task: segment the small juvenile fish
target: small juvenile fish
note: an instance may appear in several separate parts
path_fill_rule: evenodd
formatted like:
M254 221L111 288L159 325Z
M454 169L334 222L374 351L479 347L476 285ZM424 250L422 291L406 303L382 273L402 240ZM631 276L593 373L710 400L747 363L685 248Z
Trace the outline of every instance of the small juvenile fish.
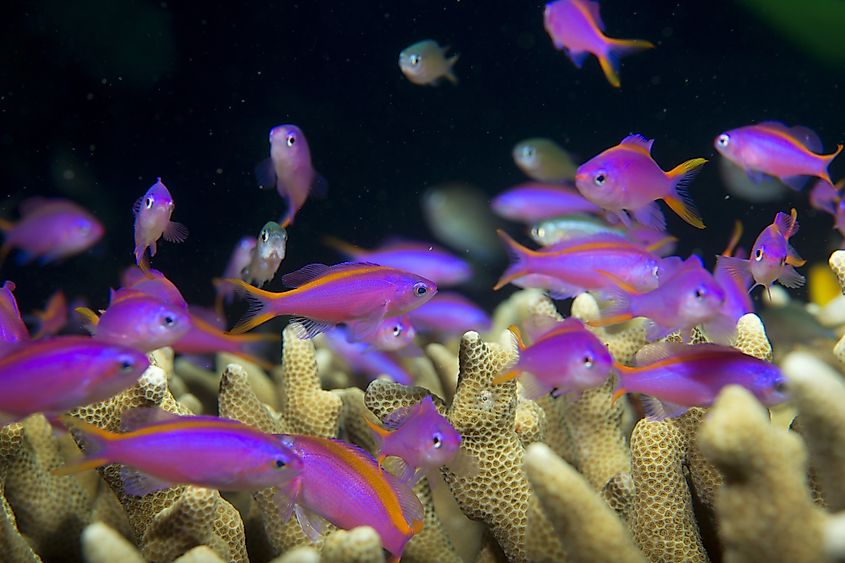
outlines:
M217 282L233 285L253 301L254 306L234 329L233 333L243 333L277 316L290 315L302 318L301 323L305 332L303 336L309 338L341 323L348 323L352 339L367 340L373 337L385 318L399 316L423 304L436 294L437 288L433 282L415 274L373 264L343 263L331 267L321 264L312 264L282 277L285 286L296 288L282 293L273 293L250 286L241 280L228 279Z
M450 47L441 47L433 40L423 40L401 51L399 58L399 66L401 71L410 82L417 85L437 85L440 80L444 78L456 85L458 81L452 68L460 56L456 54L446 59L446 53Z
M133 207L133 212L135 216L134 232L135 240L135 247L134 251L136 264L140 265L148 248L150 256L155 256L157 249L157 241L162 237L169 242L182 242L188 237L188 229L180 223L171 221L171 216L175 207L172 196L159 177L156 183L140 198L136 201Z
M563 241L603 234L615 235L625 239L625 231L620 225L611 225L603 219L591 215L579 214L556 217L540 221L531 227L530 236L538 244L547 248Z
M715 138L714 145L720 154L742 168L753 178L764 174L776 177L789 187L798 190L805 184L808 176L832 182L827 169L832 160L842 151L843 145L839 143L835 152L827 155L821 154L822 146L818 136L810 129L800 126L790 128L779 122L769 121L724 132Z
M362 342L350 342L347 338L344 327L339 327L325 333L326 343L328 347L348 364L351 371L363 375L368 382L381 376L385 376L398 383L405 385L414 385L414 376L391 354L374 348Z
M452 292L440 292L428 302L408 314L413 325L419 332L431 332L449 336L459 336L470 330L481 332L489 330L492 325L491 317L477 305L462 295Z
M223 274L223 278L233 278L240 277L242 272L249 264L252 259L252 254L257 244L257 239L253 237L243 237L238 242L233 250ZM231 303L235 291L229 286L221 286L216 289L217 293L215 307L220 312L224 303L227 304Z
M37 258L41 265L82 253L98 242L104 234L104 229L101 223L90 213L71 201L60 199L31 198L22 202L20 206L21 219L16 223L0 218L0 231L3 235L4 241L0 251L0 265L13 249L19 249L18 259L22 264Z
M300 128L290 123L274 127L269 133L270 157L259 164L256 169L259 185L266 188L274 187L287 204L287 210L280 222L282 227L288 228L311 193L319 196L325 194L326 188L325 179L317 173L313 166L308 141Z
M618 75L619 57L655 47L651 42L643 40L626 40L609 38L604 33L605 27L600 15L598 2L586 0L557 0L546 5L544 15L544 25L556 49L565 51L576 67L580 69L588 53L596 56L609 83L616 88L621 87Z
M380 467L388 456L395 456L402 459L401 472L398 476L400 481L412 486L425 474L452 463L460 453L461 436L454 428L449 421L438 412L430 396L429 394L417 404L395 410L383 419L386 429L369 420L365 419L378 443L378 463Z
M396 317L387 318L380 324L372 340L367 342L378 350L387 351L394 351L402 349L412 344L417 331L410 321L408 314ZM353 328L352 333L358 332Z
M493 384L505 383L519 376L524 389L525 397L533 400L550 393L555 397L568 393L579 393L584 390L600 385L609 377L613 364L613 360L605 345L576 319L568 318L542 333L530 346L526 346L518 330L514 326L510 329L519 350L519 358L516 364L493 379Z
M550 139L542 138L531 138L520 142L512 149L512 158L521 171L534 180L541 182L561 182L574 180L575 172L577 167L571 155Z
M820 180L815 183L810 193L810 203L813 208L830 214L834 219L834 228L843 236L845 236L845 202L842 197L842 193L845 188L845 180L841 180L834 185L825 180Z
M687 339L689 330L714 318L719 312L725 300L725 293L712 275L705 269L697 256L692 256L672 273L654 290L647 292L640 292L623 281L610 274L606 275L617 284L617 289L606 291L609 303L601 320L588 322L592 326L603 326L623 322L636 317L645 317L651 320L647 333L648 340L656 340L664 337L675 330L681 330L682 338Z
M373 457L352 444L337 440L311 436L277 434L281 443L292 450L302 461L302 471L279 494L286 494L290 508L282 511L283 515L294 513L305 534L313 541L317 540L327 521L339 528L347 530L360 526L370 526L379 534L383 547L398 561L407 542L423 528L424 510L418 498L409 487L390 474L381 470Z
M615 365L620 377L619 389L615 392L617 396L629 392L641 393L652 397L656 400L644 402L649 416L658 419L680 416L691 407L710 407L722 388L728 385L739 385L750 391L764 406L773 406L785 401L784 386L785 380L777 366L745 354L733 348L710 343L690 345L664 342L647 345L637 355L637 367L630 367L619 364Z
M439 286L459 285L472 277L472 270L468 263L442 248L427 242L392 240L375 249L364 249L332 237L325 237L324 242L345 256L355 261L381 265L417 274L431 280Z
M461 183L449 183L429 188L422 197L423 214L427 225L437 239L458 252L462 256L472 261L481 261L492 262L501 259L501 251L495 236L497 221L490 209L488 195L473 186Z
M30 336L25 324L22 320L16 299L13 293L16 287L14 283L10 281L5 281L0 289L0 354L3 354L9 348L18 343L28 341Z
M505 191L494 198L491 203L492 210L500 216L510 220L529 224L560 216L581 213L599 213L603 210L584 198L577 190L557 184L524 183Z
M81 307L75 311L84 317L90 325L95 339L134 348L146 353L165 346L171 346L189 331L191 322L187 310L164 302L143 292L128 287L112 292L110 304L100 317L89 308Z
M801 267L805 262L789 244L789 240L798 230L797 212L794 208L789 215L779 212L771 225L765 228L756 239L748 260L727 256L717 256L717 263L726 268L744 284L749 285L751 277L755 283L751 286L752 291L758 285L768 288L776 281L788 288L797 288L803 286L805 282L804 276L798 274L794 267Z
M237 421L208 416L180 416L155 408L136 408L125 412L122 417L123 433L115 433L69 416L63 419L69 427L79 431L79 438L86 455L83 461L54 470L57 475L67 475L114 463L123 464L120 473L126 495L141 496L178 484L188 484L227 491L252 491L276 486L281 490L276 500L282 508L282 491L302 471L302 463L293 452L274 436Z
M698 228L705 227L687 192L687 187L708 160L701 158L690 159L666 173L659 167L650 154L653 141L635 133L623 139L620 144L604 151L580 166L576 174L576 187L585 198L602 208L616 214L625 226L632 224L626 212L630 212L636 221L657 230L665 230L662 214L655 214L656 206L652 203L660 198L677 214L689 224Z
M712 275L724 293L725 299L718 315L703 324L704 330L710 340L716 343L729 345L735 336L737 322L744 315L755 310L749 294L750 280L739 278L733 275L724 262L717 262ZM741 255L742 251L736 248L742 233L742 224L737 220L731 239L721 255L728 257Z
M135 384L140 376L149 365L147 357L141 352L135 349L78 336L60 336L18 344L0 358L0 387L3 391L0 395L0 424L8 424L40 411L50 418L75 408L107 399Z
M236 275L257 287L261 287L273 279L286 254L287 232L282 226L275 222L271 221L266 223L259 234L255 248L251 254L249 263L243 270Z
M36 320L38 327L37 331L32 336L33 339L38 339L57 334L66 324L68 320L68 310L67 301L62 290L57 290L48 300L44 310L37 310L32 313L32 317Z

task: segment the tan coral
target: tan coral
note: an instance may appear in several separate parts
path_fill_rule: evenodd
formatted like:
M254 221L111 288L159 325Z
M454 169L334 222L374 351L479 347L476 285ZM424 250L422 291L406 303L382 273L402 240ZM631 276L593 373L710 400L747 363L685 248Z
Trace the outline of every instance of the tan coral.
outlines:
M82 551L87 563L112 563L116 562L127 563L144 563L146 560L131 543L126 540L122 535L105 524L100 522L96 522L86 527L81 536Z
M742 352L760 359L771 361L772 357L772 349L767 337L763 323L758 316L753 313L749 313L744 315L738 320L737 325L736 337L732 345Z
M385 559L379 536L373 528L367 526L354 528L350 530L337 530L327 535L321 554L323 563L383 563Z
M10 505L2 494L2 486L0 486L0 553L6 562L13 563L41 563L41 558L33 551L32 547L27 540L20 532L18 528L15 516Z
M648 320L641 318L637 318L621 324L602 328L589 328L597 337L608 346L611 353L616 360L624 364L631 364L636 354L647 342L646 333ZM601 315L598 304L593 296L587 293L582 293L576 297L572 304L571 315L585 322L599 319Z
M825 514L812 503L806 482L807 467L805 450L799 437L770 424L767 411L744 388L729 386L720 393L708 417L702 424L699 437L702 452L723 474L725 481L717 496L716 505L721 537L725 549L724 562L739 563L765 561L787 561L798 563L824 561L823 546Z
M845 251L841 250L838 250L833 252L829 258L829 265L836 278L843 293L845 296Z
M174 560L174 563L225 563L224 559L221 559L214 550L204 545L200 545L188 551L178 558Z

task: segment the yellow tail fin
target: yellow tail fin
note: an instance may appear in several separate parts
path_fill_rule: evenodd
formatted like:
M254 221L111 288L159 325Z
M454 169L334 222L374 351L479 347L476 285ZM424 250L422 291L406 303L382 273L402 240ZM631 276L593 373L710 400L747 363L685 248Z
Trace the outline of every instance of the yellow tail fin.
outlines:
M694 158L680 164L666 174L674 180L675 184L673 193L666 196L663 199L672 210L689 224L697 228L701 229L705 228L703 221L686 191L686 187L698 173L703 165L709 161L703 158Z

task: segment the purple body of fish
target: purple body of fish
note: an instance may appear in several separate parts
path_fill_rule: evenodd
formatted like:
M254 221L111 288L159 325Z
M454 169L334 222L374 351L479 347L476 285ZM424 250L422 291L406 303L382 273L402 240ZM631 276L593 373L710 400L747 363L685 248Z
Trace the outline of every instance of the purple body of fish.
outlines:
M722 289L725 299L718 315L703 325L705 332L711 341L726 345L730 344L735 335L737 322L745 314L754 312L754 307L749 294L750 281L747 276L734 276L725 262L717 261L713 274L714 278ZM740 256L743 252L738 249L733 251L741 233L741 226L738 226L733 239L721 256Z
M132 386L149 365L147 357L141 352L131 348L99 341L86 337L60 336L42 340L20 343L0 358L0 388L4 389L0 396L0 415L5 422L17 420L41 411L47 415L56 415L77 407L104 400Z
M242 237L233 250L223 274L223 278L236 278L240 277L242 272L251 262L253 250L257 247L257 237ZM234 294L234 290L229 286L222 285L217 288L217 295L219 300L224 303L230 303Z
M21 342L28 341L30 337L29 333L21 317L17 302L13 292L15 289L15 284L10 281L6 281L0 289L0 355L12 345Z
M493 199L491 206L494 212L503 217L510 220L529 224L560 216L581 213L599 213L603 210L587 200L573 188L558 184L532 183L525 183L514 187L500 194Z
M840 180L835 186L826 180L820 180L815 183L810 193L810 202L812 207L830 214L834 219L834 228L843 236L845 236L845 201L842 196L842 190L845 186L845 182Z
M362 374L369 381L381 376L386 376L395 381L404 385L414 385L414 376L407 370L389 353L375 349L367 344L359 342L349 342L342 326L326 333L327 343L330 349L341 357L349 366L352 371Z
M188 229L180 223L171 221L171 216L175 207L173 199L169 191L159 178L155 184L140 198L134 203L133 210L135 217L134 229L135 245L134 253L136 264L140 265L145 253L148 248L150 256L155 256L157 249L157 241L162 237L169 242L182 242L188 237Z
M3 245L0 249L0 262L13 249L19 249L22 263L36 258L42 264L62 259L84 252L98 242L105 232L102 224L90 213L71 201L58 199L31 198L23 202L20 206L21 219L16 223L2 220L0 226L4 239Z
M477 305L462 295L452 292L440 292L427 303L409 313L410 321L419 332L434 332L443 335L461 335L470 330L482 332L491 329L492 322L489 315Z

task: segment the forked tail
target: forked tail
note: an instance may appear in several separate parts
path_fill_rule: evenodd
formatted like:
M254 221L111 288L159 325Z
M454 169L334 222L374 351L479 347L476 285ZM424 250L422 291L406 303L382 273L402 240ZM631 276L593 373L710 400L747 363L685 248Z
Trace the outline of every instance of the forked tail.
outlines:
M610 46L606 55L599 57L599 63L609 83L614 87L618 89L621 85L619 77L619 58L655 47L651 42L643 40L632 40L610 39Z

